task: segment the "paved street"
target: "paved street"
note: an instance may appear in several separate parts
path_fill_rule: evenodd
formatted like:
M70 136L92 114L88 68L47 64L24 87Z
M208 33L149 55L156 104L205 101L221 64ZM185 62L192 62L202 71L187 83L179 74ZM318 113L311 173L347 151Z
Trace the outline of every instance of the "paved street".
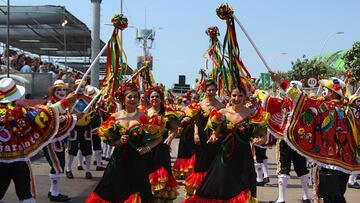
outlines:
M84 171L78 171L74 168L73 172L74 172L75 179L72 180L63 178L61 183L62 187L62 193L66 194L73 198L71 202L82 203L94 188L102 176L102 172L92 171L94 177L91 181L84 178ZM32 163L33 171L36 180L37 192L37 202L42 203L49 202L47 196L46 197L50 185L48 175L49 167L44 157ZM270 183L264 187L258 187L258 197L261 202L267 202L270 200L276 200L278 192L277 187L277 179L275 173L276 169L275 158L275 149L272 149L267 152L268 157L270 158L269 163ZM286 198L287 202L292 203L300 202L302 195L302 191L299 178L297 179L294 171L289 182ZM346 195L347 203L358 203L360 198L360 190L348 189ZM1 203L9 203L18 202L13 185L12 183ZM175 139L173 143L172 157L174 162L177 149L178 139ZM183 186L179 188L180 197L174 203L180 203L185 197ZM94 171L94 166L91 167ZM75 167L76 160L74 164Z

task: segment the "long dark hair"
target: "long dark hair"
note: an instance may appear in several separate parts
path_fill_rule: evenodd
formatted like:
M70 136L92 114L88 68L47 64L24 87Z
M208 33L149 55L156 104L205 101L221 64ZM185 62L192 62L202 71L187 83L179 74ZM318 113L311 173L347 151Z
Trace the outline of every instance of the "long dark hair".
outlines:
M150 96L152 92L155 92L159 94L160 96L160 106L159 115L165 115L166 107L165 109L164 98L164 94L161 87L157 86L149 88L147 92L146 93L148 99L150 102Z

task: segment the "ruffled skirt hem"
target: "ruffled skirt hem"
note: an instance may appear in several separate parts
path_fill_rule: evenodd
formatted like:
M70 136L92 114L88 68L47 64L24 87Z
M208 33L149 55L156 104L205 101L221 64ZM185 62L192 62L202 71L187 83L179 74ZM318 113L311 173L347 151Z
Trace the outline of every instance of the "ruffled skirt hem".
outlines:
M188 196L194 195L198 187L202 181L206 174L206 172L193 172L185 179L184 183L186 192Z
M177 158L173 166L173 172L176 179L183 179L189 176L193 171L195 163L195 154L188 158L189 159L181 158Z
M249 189L246 189L234 197L230 199L226 200L216 199L209 199L201 197L197 195L192 196L183 201L183 203L258 203L257 199L252 197L251 193Z
M92 192L88 197L85 202L86 203L111 203L115 201L109 201L105 200L99 196L99 195L94 192ZM132 194L127 198L129 199L123 200L118 200L114 202L118 203L142 203L140 195L137 193L133 194ZM154 203L152 202L145 202L148 203Z
M154 198L163 199L173 200L177 198L178 194L177 189L177 183L174 176L168 173L166 169L163 166L152 173L149 174L149 179L151 186L152 192L154 196Z

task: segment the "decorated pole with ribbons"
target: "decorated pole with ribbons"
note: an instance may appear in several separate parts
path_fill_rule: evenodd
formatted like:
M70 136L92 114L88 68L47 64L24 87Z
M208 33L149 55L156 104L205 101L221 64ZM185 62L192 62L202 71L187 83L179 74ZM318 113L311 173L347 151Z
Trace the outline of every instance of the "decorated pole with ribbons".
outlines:
M120 31L126 29L128 25L128 21L126 17L122 14L118 14L113 16L112 21L114 28L112 35L110 39L107 44L108 44L106 65L105 76L101 83L101 88L105 90L102 95L102 99L108 101L112 100L117 89L121 84L124 79L124 76L126 72L128 67L127 62L127 58L120 39L119 34Z
M209 77L217 83L218 95L221 96L225 94L229 89L228 81L226 76L226 69L222 62L222 57L223 55L221 51L221 45L218 38L219 34L219 30L218 27L214 26L214 27L208 27L205 33L209 36L210 40L210 43L209 48L207 52L208 57L211 59L212 63L212 69L209 75ZM203 79L203 74L201 76Z
M120 86L124 79L124 76L128 68L126 55L122 46L122 43L119 36L119 32L125 29L128 25L128 21L126 17L122 14L114 15L111 21L114 27L114 29L111 37L95 59L91 65L85 73L79 84L83 84L83 82L94 66L94 62L103 54L106 49L107 55L106 70L104 79L101 81L100 86L101 90L99 92L88 105L85 110L88 111L91 106L97 101L102 105L99 105L101 110L106 113L111 113L115 110L116 106L114 100L115 93L118 87ZM80 85L76 89L75 93L79 92Z
M226 21L227 27L226 33L224 37L223 49L222 54L223 54L221 64L220 66L225 66L223 70L226 70L222 73L225 80L226 78L225 84L227 84L225 88L228 94L230 90L235 87L245 90L245 92L249 92L252 85L252 78L250 73L245 66L242 61L240 57L240 49L237 40L235 28L234 17L233 13L234 13L233 9L227 4L222 4L215 10L219 18ZM227 54L227 56L224 55Z

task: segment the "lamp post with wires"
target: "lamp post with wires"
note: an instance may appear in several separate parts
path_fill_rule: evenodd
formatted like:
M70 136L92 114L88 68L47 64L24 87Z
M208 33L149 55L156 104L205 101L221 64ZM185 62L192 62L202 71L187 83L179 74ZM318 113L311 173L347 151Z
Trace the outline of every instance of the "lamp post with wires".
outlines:
M344 32L337 32L330 34L326 39L323 44L320 52L319 58L320 58L324 50L325 46L330 39L335 36L338 35L344 34Z
M65 61L64 63L65 67L66 72L67 70L67 48L66 33L66 26L68 22L66 19L65 19L61 25L62 25L64 34L64 59Z

